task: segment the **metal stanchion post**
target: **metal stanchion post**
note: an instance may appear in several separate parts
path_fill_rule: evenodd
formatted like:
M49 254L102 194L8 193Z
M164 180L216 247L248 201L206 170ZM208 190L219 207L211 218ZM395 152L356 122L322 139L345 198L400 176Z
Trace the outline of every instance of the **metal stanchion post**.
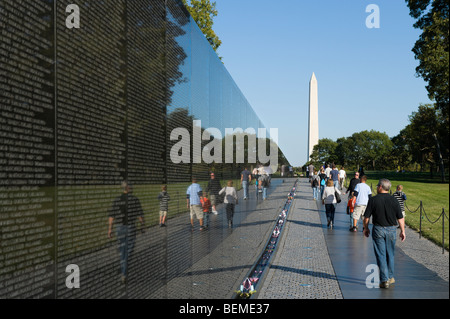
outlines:
M443 207L441 216L442 218L442 254L444 254L445 248L445 211Z
M423 208L422 201L420 201L420 212L419 227L419 238L423 237L422 236L421 228L422 224L422 214Z

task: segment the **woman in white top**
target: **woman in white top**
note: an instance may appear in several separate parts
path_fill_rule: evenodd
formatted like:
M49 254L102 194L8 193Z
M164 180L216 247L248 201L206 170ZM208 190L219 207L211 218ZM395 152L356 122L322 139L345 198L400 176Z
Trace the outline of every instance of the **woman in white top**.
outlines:
M329 179L324 190L322 197L322 203L325 204L327 220L328 221L327 226L332 229L334 222L335 209L335 205L337 202L335 194L336 191L338 194L342 194L341 193L338 189L334 187L333 179Z
M219 195L225 193L224 203L226 204L226 209L228 224L229 227L232 227L233 222L234 210L235 205L238 204L238 199L236 190L233 186L233 183L230 179L227 183L227 186L222 189L219 193Z

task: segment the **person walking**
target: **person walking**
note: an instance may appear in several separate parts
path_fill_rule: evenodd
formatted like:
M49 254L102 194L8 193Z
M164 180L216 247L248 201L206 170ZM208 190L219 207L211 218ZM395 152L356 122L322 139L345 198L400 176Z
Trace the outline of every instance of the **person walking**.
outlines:
M313 174L314 174L314 170L315 168L313 164L309 164L311 165L308 165L308 174L309 182L311 182Z
M327 181L330 177L330 173L332 170L329 163L328 165L327 163L327 167L325 169L325 175L326 173Z
M249 172L246 166L243 171L241 173L241 184L243 188L244 192L244 200L246 200L249 196L249 184L251 181L251 175L250 170Z
M356 186L356 185L360 183L359 172L355 172L354 177L350 180L349 185L347 189L346 194L348 194L349 199L352 195L353 197L353 192Z
M209 227L209 215L211 211L211 203L209 199L208 198L207 192L203 191L203 193L201 197L200 198L201 205L203 210L204 219L204 223L205 227Z
M405 218L405 203L404 203L407 199L406 195L403 191L403 185L398 185L396 189L396 191L393 195L398 201L399 202L403 217Z
M270 181L269 176L264 171L260 176L258 182L259 186L260 184L260 188L262 191L262 199L265 200L267 199L267 190L269 186Z
M353 232L357 232L359 219L362 219L367 206L367 204L372 195L371 188L366 184L367 176L363 176L360 183L356 185L356 186L353 192L353 196L356 196L355 207L352 216L353 224L349 230Z
M255 181L255 196L257 200L259 197L259 186L258 182L260 174L259 172L259 168L257 167L255 167L252 172L252 177Z
M324 168L322 167L321 167L319 175L320 179L320 198L322 198L323 194L326 184L327 179Z
M220 190L219 194L225 194L224 201L226 205L226 210L228 225L231 228L233 225L233 218L235 209L235 205L238 204L238 199L236 190L233 186L233 182L234 181L230 180L227 182L227 186Z
M371 217L373 226L372 233L373 246L377 264L379 268L380 282L380 288L388 288L395 283L394 275L395 265L395 248L397 232L397 227L401 228L399 236L402 242L406 239L404 219L401 210L400 205L394 197L389 195L391 183L388 179L381 179L377 185L377 196L370 198L368 202L366 210L364 214L364 234L366 238L370 236L369 222Z
M337 168L334 163L332 166L332 170L331 170L329 175L331 180L333 180L334 187L338 188L339 182L339 170L338 172Z
M346 172L344 168L345 167L341 167L341 169L339 171L339 179L340 189L343 190L345 180L347 176L346 177Z
M317 170L314 170L314 172L311 183L311 186L313 190L313 197L314 201L319 200L320 182L320 178L317 173Z
M162 188L161 192L159 193L158 198L160 205L160 213L159 211L160 218L159 223L161 228L166 226L165 222L167 217L169 204L170 198L169 194L167 192L167 185L163 185Z
M196 178L194 176L192 179L192 184L188 188L186 193L187 199L186 197L187 207L190 211L190 219L192 230L194 229L194 216L199 220L200 227L200 231L207 229L203 224L203 211L200 200L200 197L202 193L202 188L197 182Z
M108 214L108 238L113 239L113 225L116 224L116 231L119 248L120 259L121 279L122 283L125 284L128 276L128 262L133 252L136 239L136 234L137 230L136 225L137 220L139 220L141 224L141 228L143 231L144 223L143 210L140 202L138 198L132 194L133 190L132 185L127 181L123 181L121 185L123 193L114 200Z
M209 198L211 202L212 207L212 211L216 216L218 213L216 207L217 203L218 205L218 201L219 191L220 191L222 187L219 179L217 179L214 172L211 172L210 175L210 180L209 180L206 188L206 192L209 192Z
M324 204L326 209L327 222L327 226L331 229L333 228L334 224L335 208L335 204L337 204L337 201L335 193L341 194L341 193L334 185L333 180L329 179L324 190L324 192L322 196L322 204Z

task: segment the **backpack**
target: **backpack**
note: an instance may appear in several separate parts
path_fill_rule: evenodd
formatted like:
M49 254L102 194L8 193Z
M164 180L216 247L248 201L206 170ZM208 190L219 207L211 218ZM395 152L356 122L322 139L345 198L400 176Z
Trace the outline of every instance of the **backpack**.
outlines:
M335 191L335 196L337 203L341 203L341 198L338 192ZM336 191L336 188L335 189Z
M262 175L260 178L261 186L263 187L267 187L268 185L268 176L266 175Z
M325 179L322 179L320 184L321 186L325 186Z
M315 176L312 183L312 187L318 187L319 185L318 176Z

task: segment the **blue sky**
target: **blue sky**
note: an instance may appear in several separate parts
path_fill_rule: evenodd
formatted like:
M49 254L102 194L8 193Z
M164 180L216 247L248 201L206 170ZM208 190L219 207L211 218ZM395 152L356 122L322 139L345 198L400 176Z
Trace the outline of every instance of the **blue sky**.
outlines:
M219 51L225 66L266 127L279 129L279 146L293 166L303 165L307 158L307 124L309 89L309 81L314 71L318 80L319 90L319 138L335 139L365 130L376 130L387 133L391 138L408 124L408 117L422 103L430 103L423 79L415 77L415 69L418 64L411 50L421 31L413 28L414 20L409 15L409 11L404 0L348 0L344 1L328 0L270 0L216 0L219 15L215 18L214 29L222 41ZM377 4L380 10L380 29L366 28L366 7L370 4Z

